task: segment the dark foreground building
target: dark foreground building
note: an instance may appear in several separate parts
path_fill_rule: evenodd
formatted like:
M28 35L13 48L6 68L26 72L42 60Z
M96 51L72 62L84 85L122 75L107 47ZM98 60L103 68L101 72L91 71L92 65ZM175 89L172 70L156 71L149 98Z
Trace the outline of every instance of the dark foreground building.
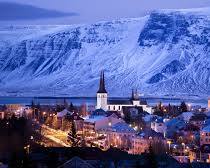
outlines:
M150 153L139 155L131 155L127 153L111 147L108 151L103 151L97 148L90 148L85 147L81 148L41 148L37 149L30 154L30 166L35 167L66 168L133 168L142 167L149 168L162 167L175 168L183 166L171 157L167 155L159 155L157 156L152 153Z

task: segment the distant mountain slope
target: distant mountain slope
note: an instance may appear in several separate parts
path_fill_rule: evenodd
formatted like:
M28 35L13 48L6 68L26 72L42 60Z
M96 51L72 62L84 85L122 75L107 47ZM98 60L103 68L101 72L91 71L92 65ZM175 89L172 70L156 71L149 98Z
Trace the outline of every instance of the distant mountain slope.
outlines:
M109 22L101 22L90 25L58 26L0 27L0 37L0 93L3 95L36 95L90 96L94 96L98 86L99 74L102 69L105 69L106 84L108 92L112 96L128 96L132 88L137 88L142 92L146 94L157 95L193 95L206 96L210 94L210 14L204 10L186 10L176 11L166 10L156 11L146 17L137 19L125 19Z

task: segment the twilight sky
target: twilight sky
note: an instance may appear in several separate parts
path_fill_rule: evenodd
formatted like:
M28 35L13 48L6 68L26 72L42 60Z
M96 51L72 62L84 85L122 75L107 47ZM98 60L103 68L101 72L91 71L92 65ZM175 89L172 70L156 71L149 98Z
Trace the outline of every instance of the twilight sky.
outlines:
M109 20L118 18L131 17L139 17L146 14L147 12L156 9L183 8L191 8L210 7L210 0L0 0L0 24L65 24L84 23L88 23L97 21L102 20ZM6 6L4 2L7 2Z

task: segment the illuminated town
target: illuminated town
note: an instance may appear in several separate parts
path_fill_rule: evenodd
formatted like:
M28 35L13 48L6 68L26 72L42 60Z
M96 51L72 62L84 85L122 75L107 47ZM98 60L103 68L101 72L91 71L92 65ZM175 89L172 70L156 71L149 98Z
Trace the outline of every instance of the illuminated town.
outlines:
M159 102L154 106L150 106L147 102L144 97L139 94L137 90L132 89L130 99L119 99L109 100L108 93L105 86L105 76L102 70L100 77L99 88L96 94L96 105L91 105L87 106L85 103L75 107L71 102L68 102L65 98L62 103L53 105L45 105L35 104L34 99L30 105L24 106L17 104L9 104L1 106L1 124L5 127L9 128L12 124L12 122L25 119L31 121L30 135L23 147L27 153L33 152L34 146L46 147L57 147L96 148L105 152L111 149L117 149L120 151L125 152L129 155L136 156L151 152L151 149L156 155L165 154L171 157L180 164L196 162L205 163L210 163L210 137L210 122L209 118L210 114L208 111L210 107L210 100L208 100L208 109L197 105L187 104L183 101L178 105L174 105L170 104L166 105Z
M0 168L210 168L210 0L67 0L0 0Z

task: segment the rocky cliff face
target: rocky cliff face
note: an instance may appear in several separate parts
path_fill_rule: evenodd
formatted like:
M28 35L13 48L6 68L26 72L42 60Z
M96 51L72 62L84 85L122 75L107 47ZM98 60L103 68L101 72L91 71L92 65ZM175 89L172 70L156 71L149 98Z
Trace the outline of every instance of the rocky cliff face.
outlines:
M1 95L19 95L65 96L94 96L98 86L100 70L105 70L106 83L107 89L111 96L128 96L132 88L138 88L141 92L154 95L192 95L207 96L210 92L210 14L201 10L196 11L192 10L184 11L157 11L152 13L147 17L136 19L125 19L109 22L102 22L90 25L58 26L31 26L25 27L17 26L0 28L0 91Z

